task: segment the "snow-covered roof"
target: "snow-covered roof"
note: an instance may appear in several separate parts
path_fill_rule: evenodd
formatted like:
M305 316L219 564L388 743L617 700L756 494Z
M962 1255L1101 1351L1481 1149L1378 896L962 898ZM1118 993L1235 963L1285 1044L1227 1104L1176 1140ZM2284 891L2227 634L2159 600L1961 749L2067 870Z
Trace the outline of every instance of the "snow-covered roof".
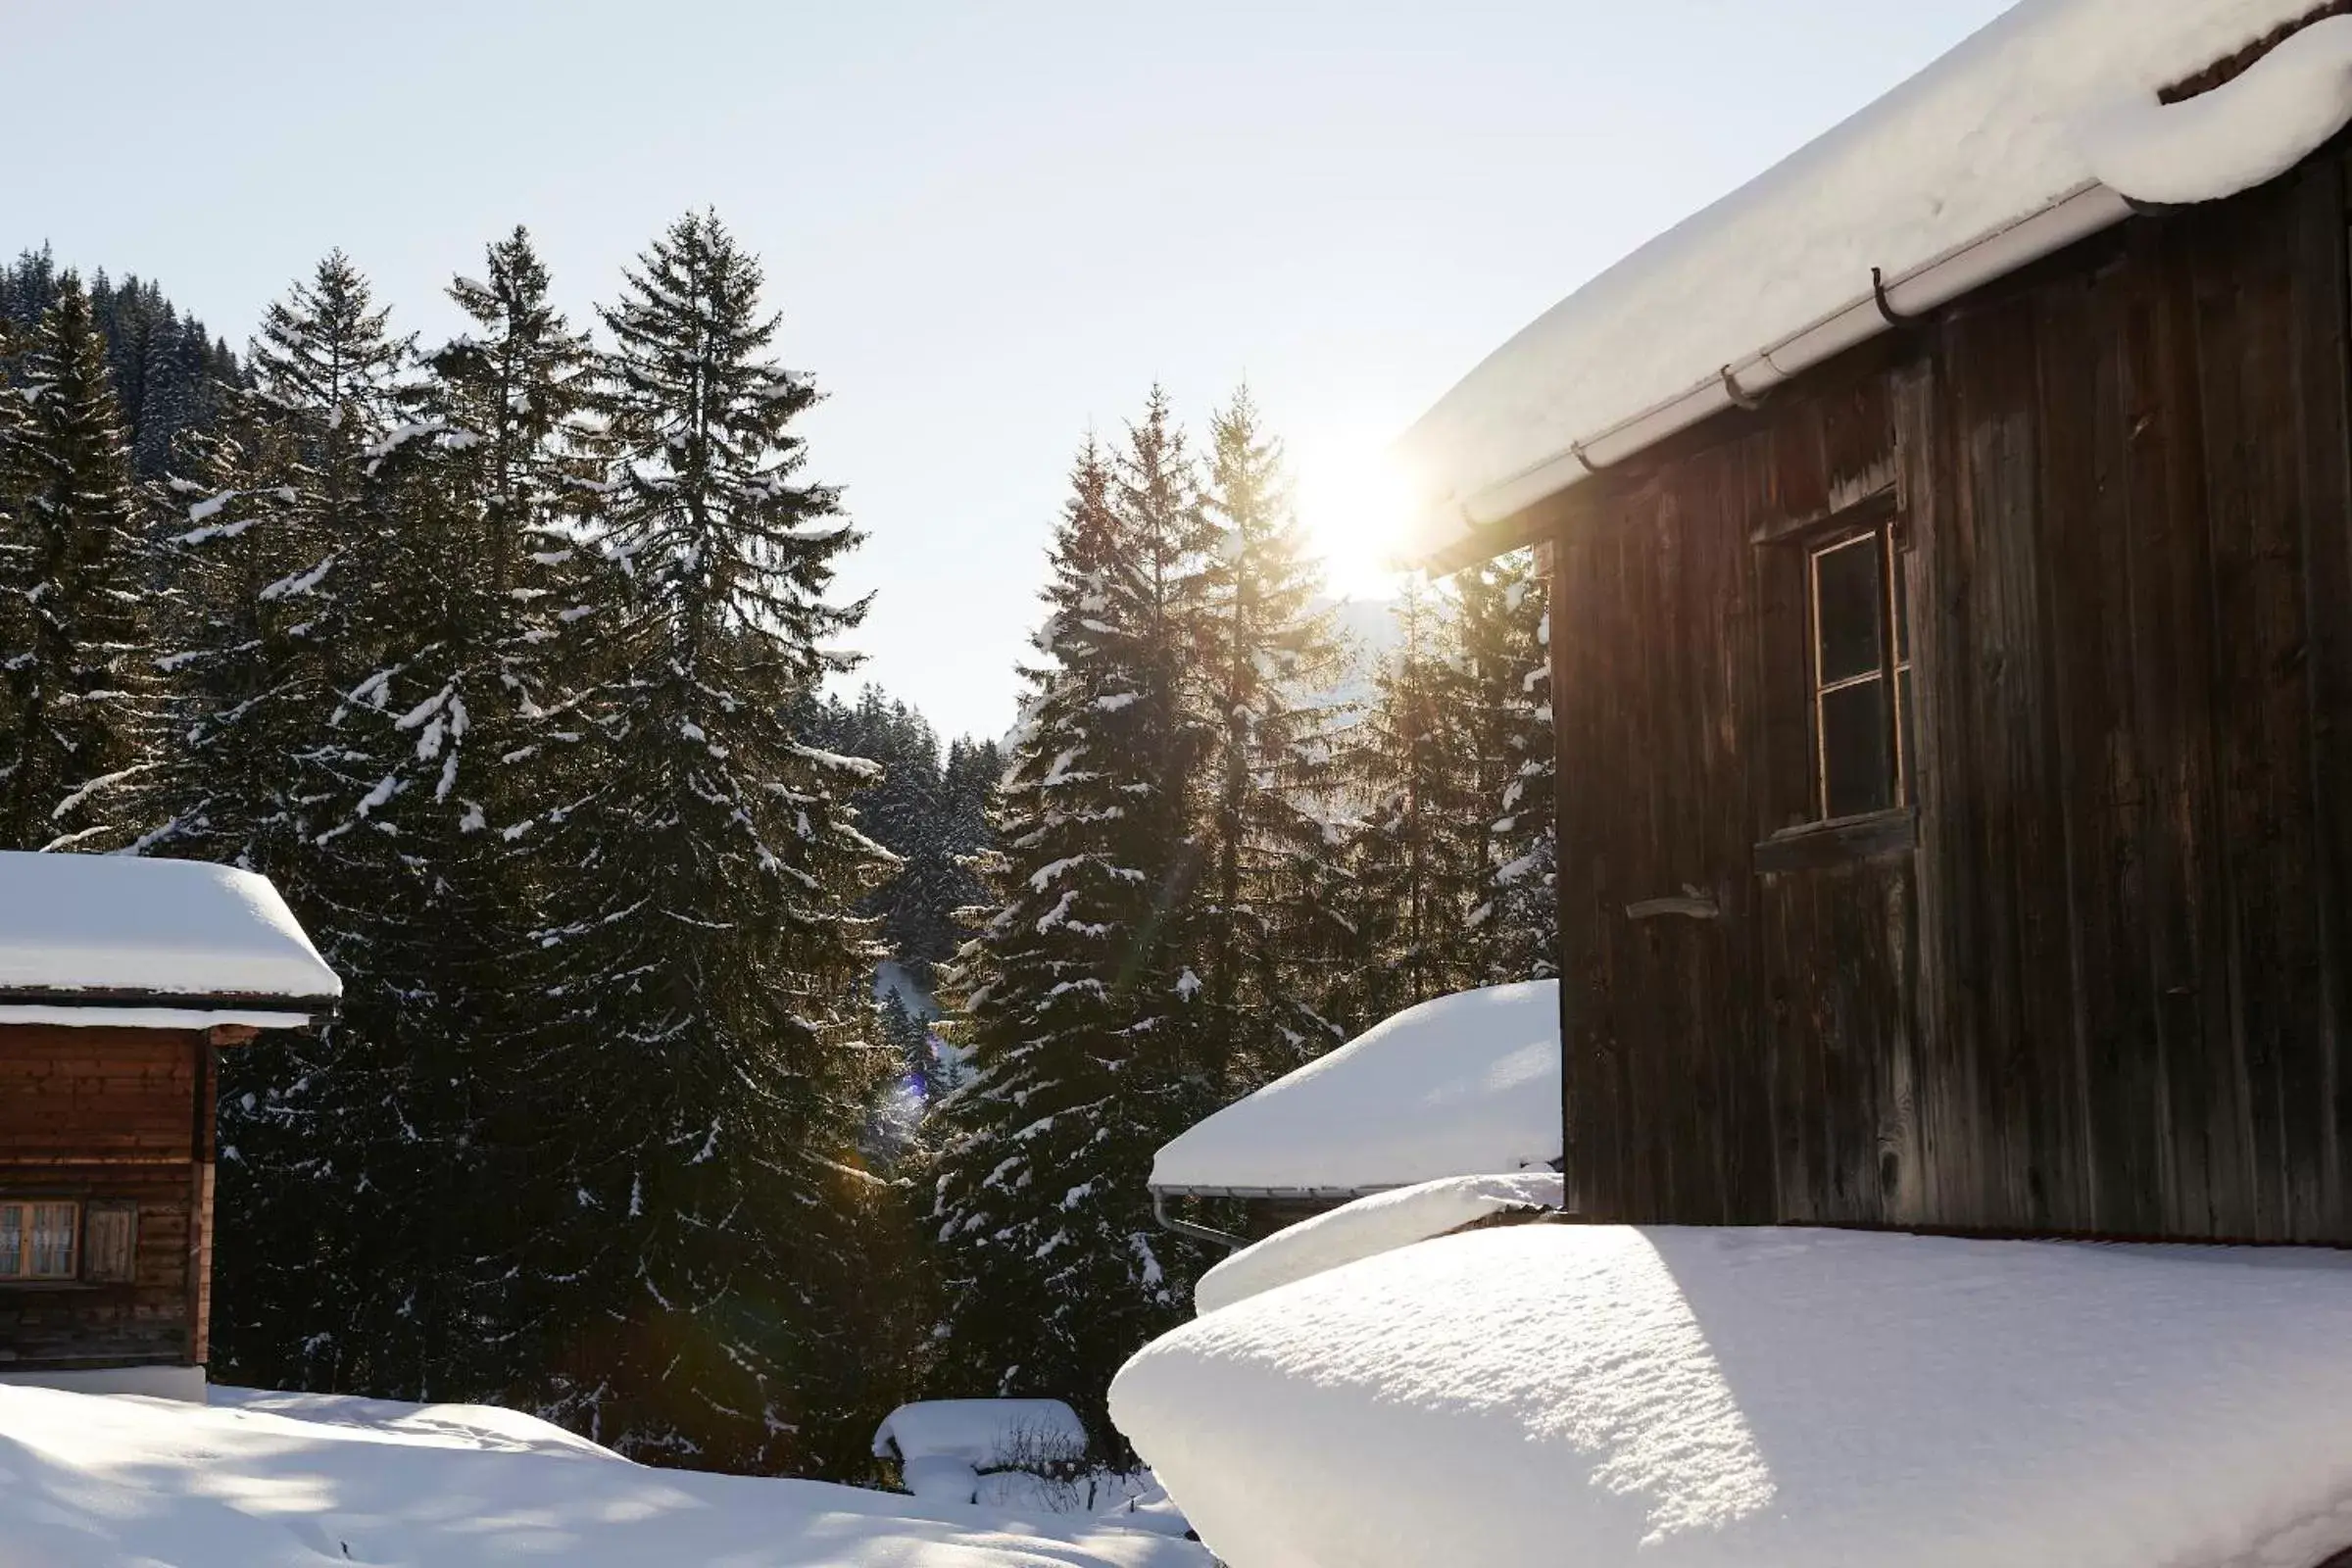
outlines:
M1499 1215L1560 1208L1564 1201L1564 1176L1549 1171L1447 1178L1362 1197L1292 1225L1219 1261L1195 1284L1195 1308L1203 1314L1348 1263L1431 1239Z
M2284 172L2352 119L2352 20L2322 20L2228 85L2165 108L2156 95L2318 10L2310 0L2026 0L1918 74L1765 173L1609 268L1483 361L1401 439L1398 455L1424 499L1410 556L1441 559L1491 524L1725 408L1752 395L1885 329L1873 270L1887 282L1886 304L1897 314L1923 312L2129 216L2129 199L2172 203L2218 199Z
M933 1500L972 1502L980 1498L985 1479L982 1472L1023 1458L1031 1460L1076 1460L1084 1457L1090 1445L1083 1424L1067 1403L1052 1398L973 1398L917 1401L898 1406L882 1421L873 1438L872 1452L878 1457L898 1459L905 1488L915 1496Z
M1212 1550L1235 1568L1571 1562L1591 1568L2065 1565L2069 1568L2312 1568L2352 1543L2352 1450L2342 1440L2352 1382L2352 1258L2330 1252L1992 1242L1783 1229L1719 1230L1532 1224L1446 1237L1367 1259L1200 1317L1139 1352L1113 1381L1109 1411Z
M1071 1446L1082 1454L1089 1445L1084 1425L1067 1402L1051 1398L973 1398L918 1401L901 1405L883 1420L875 1435L871 1450L878 1456L910 1460L950 1456L982 1467L1003 1462L1014 1448L1041 1442Z
M267 878L248 871L194 861L0 852L0 1021L124 1022L147 1028L208 1022L299 1023L336 1004L342 989Z
M1432 1000L1390 1017L1347 1045L1203 1120L1157 1151L1150 1185L1158 1192L1256 1196L1296 1194L1354 1195L1452 1176L1504 1172L1549 1165L1563 1149L1557 981L1543 981L1482 989Z

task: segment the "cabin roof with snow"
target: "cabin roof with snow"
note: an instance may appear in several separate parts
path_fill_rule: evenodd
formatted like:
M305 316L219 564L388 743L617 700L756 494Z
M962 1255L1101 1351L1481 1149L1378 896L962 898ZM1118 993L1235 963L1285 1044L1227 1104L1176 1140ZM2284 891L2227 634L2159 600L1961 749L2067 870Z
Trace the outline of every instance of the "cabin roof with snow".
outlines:
M1508 1172L1552 1164L1563 1152L1558 982L1543 981L1482 989L1432 1000L1390 1017L1345 1046L1215 1113L1160 1149L1150 1179L1152 1191L1170 1195L1261 1198L1348 1197L1451 1176Z
M2137 203L2174 204L2220 199L2284 172L2352 120L2352 16L2319 21L2265 50L2297 24L2346 7L2289 0L2026 0L1918 74L1765 173L1607 269L1489 356L1405 434L1397 452L1423 502L1407 555L1443 567L1525 542L1503 525L1534 504L1916 316L2124 220Z
M317 952L269 879L250 871L192 861L114 857L0 852L0 1024L72 1024L181 1029L226 1024L259 1027L300 1026L336 1008L342 984Z

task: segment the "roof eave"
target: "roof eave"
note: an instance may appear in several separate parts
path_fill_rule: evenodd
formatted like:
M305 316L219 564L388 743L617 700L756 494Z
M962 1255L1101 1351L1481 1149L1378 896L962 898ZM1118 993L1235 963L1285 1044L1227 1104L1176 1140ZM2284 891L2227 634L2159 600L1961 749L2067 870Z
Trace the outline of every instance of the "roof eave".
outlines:
M1277 1187L1269 1186L1174 1184L1154 1183L1148 1186L1153 1196L1173 1198L1230 1199L1259 1200L1325 1200L1344 1201L1411 1185L1408 1181L1350 1186Z
M1562 447L1552 454L1429 514L1402 564L1436 573L1448 572L1534 542L1543 530L1532 509L1720 414L1751 405L1758 397L1853 347L1939 309L1953 300L2132 217L2135 208L2120 194L2094 181L2077 187L2017 220L1985 232L1890 280L1880 276L1845 306L1733 362L1685 391Z
M330 995L288 996L252 993L198 993L121 990L83 990L28 987L0 987L0 1006L71 1009L77 1012L135 1011L169 1011L214 1013L261 1013L302 1015L312 1027L333 1019L339 1012L341 997Z

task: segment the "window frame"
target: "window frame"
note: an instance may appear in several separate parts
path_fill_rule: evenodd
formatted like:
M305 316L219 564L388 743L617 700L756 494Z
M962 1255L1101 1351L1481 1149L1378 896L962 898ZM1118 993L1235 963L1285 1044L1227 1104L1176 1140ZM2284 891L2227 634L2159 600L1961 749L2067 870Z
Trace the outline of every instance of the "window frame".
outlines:
M0 1210L18 1209L16 1257L0 1260L0 1286L55 1286L81 1283L85 1250L83 1232L87 1206L79 1198L57 1195L0 1195ZM33 1221L34 1210L61 1207L71 1211L66 1270L62 1272L33 1272L33 1250L36 1227Z
M1846 515L1801 540L1805 619L1805 677L1808 701L1810 794L1810 829L1911 811L1917 803L1915 760L1906 741L1907 724L1915 720L1916 685L1905 566L1909 547L1899 511L1873 507L1865 516ZM1857 546L1870 540L1877 555L1880 587L1876 595L1878 663L1874 669L1825 680L1821 564L1829 557ZM1827 701L1836 694L1874 685L1879 688L1887 770L1886 804L1859 811L1833 813ZM1906 676L1914 691L1906 700Z

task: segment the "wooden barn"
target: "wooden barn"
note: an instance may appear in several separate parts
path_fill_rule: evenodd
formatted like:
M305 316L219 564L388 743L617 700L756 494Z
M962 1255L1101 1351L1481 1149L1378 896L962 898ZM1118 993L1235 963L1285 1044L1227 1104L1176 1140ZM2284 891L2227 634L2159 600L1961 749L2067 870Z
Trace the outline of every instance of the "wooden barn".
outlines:
M186 861L0 853L0 1380L200 1395L208 1336L217 1053L247 1043L262 1029L304 1027L335 1007L341 989L267 880L249 872Z
M1530 544L1548 551L1560 790L1563 1088L1569 1205L1589 1220L1725 1224L1796 1222L2025 1235L2352 1244L2352 377L2346 318L2352 292L2352 4L2286 0L2034 0L1775 170L1608 270L1480 365L1402 444L1427 497L1415 558L1439 570Z

